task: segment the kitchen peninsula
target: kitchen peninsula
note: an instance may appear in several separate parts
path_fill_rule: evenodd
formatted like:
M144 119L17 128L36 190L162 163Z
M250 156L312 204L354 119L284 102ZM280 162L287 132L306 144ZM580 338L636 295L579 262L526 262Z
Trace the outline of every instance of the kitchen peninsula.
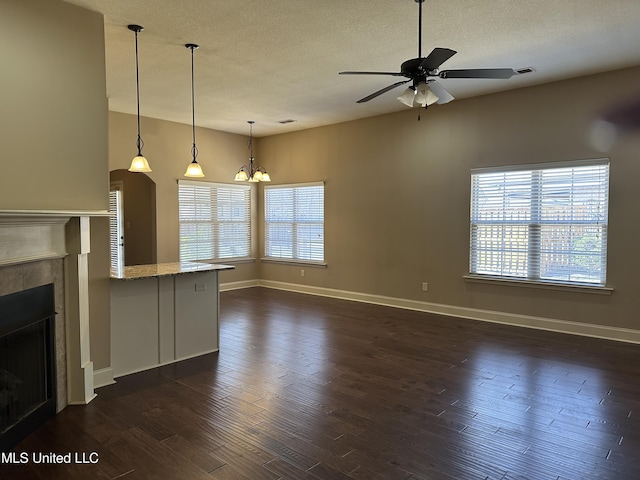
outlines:
M219 350L219 271L234 269L233 266L194 262L176 262L159 264L127 266L111 271L111 360L114 376L117 377Z

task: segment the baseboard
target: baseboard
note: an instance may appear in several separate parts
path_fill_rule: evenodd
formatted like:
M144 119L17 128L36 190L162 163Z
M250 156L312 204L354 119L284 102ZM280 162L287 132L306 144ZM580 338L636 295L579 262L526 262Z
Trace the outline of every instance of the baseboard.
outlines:
M219 348L213 349L201 352L191 355L148 366L139 368L133 370L127 371L120 373L113 378L118 378L122 377L165 366L177 363L182 361L187 360L209 354L219 352ZM112 383L116 383L115 379Z
M562 320L462 307L418 301L370 294L319 287L264 280L257 280L257 286L328 297L374 304L419 311L436 314L536 329L638 344L640 344L640 330L636 330L575 322Z
M241 281L221 283L219 287L219 291L227 291L254 287L258 286L259 280L248 280L246 281Z
M93 374L94 388L98 388L116 383L114 379L113 369L110 367L94 371Z

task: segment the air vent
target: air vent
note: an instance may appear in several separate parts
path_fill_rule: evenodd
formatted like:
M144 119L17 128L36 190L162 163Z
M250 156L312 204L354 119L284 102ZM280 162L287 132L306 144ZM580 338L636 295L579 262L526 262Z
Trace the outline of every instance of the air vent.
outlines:
M515 69L515 72L518 74L522 74L531 73L535 71L532 67L523 67L525 68Z
M279 121L278 122L278 123L283 124L287 124L296 122L296 120L292 119L287 119Z

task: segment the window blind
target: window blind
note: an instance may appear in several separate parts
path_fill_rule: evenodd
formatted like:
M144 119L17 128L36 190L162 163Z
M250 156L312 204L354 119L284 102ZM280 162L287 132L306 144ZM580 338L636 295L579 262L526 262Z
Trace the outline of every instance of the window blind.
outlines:
M123 225L122 211L122 190L113 190L109 192L109 211L110 215L109 219L110 237L110 268L116 271L120 268L124 266L124 250L123 243L124 241L122 223Z
M180 261L231 259L249 258L251 241L250 210L250 185L232 185L180 180L178 189L180 245Z
M320 263L324 262L324 183L308 183L304 184L269 186L264 186L265 210L265 254L266 258L287 259Z
M518 167L472 170L471 181L470 270L472 274L550 282L604 285L606 281L606 266L609 172L608 160L599 159L590 161L569 162Z

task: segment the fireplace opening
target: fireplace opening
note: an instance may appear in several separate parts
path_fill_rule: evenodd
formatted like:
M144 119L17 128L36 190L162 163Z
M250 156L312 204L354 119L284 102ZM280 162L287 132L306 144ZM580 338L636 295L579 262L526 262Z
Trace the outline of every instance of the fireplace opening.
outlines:
M55 311L54 288L53 283L0 297L0 451L8 452L46 420L54 416L56 411L56 385L54 331Z

